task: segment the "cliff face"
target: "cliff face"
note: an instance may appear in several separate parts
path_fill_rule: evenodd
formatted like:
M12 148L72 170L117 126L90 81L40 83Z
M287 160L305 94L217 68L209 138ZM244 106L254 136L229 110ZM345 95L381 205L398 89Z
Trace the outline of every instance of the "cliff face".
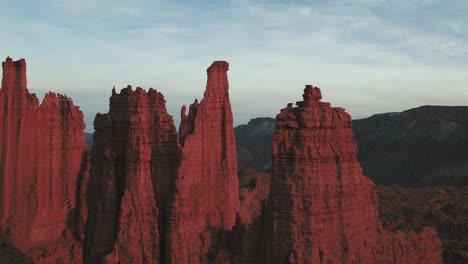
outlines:
M2 88L0 92L0 120L1 132L0 159L1 202L1 219L2 231L11 234L11 239L19 248L27 245L36 207L34 199L30 199L28 193L38 188L34 185L36 171L33 166L22 166L26 164L34 164L37 158L37 140L33 140L39 136L37 130L38 126L35 121L35 114L39 104L35 95L29 93L26 87L26 64L25 60L14 61L9 57L2 63L3 71Z
M221 254L223 243L227 235L226 231L230 231L235 224L236 214L239 210L239 199L235 140L233 128L233 120L228 91L229 87L227 76L228 62L219 61L214 63L207 69L208 77L207 85L203 100L199 104L197 100L190 106L188 116L185 112L185 105L182 109L182 118L179 137L183 154L175 184L175 190L170 203L170 214L168 218L168 228L166 254L166 258L169 263L193 263L215 261Z
M160 238L158 229L164 225L158 225L159 212L166 211L168 196L172 191L172 186L180 157L175 130L172 119L166 112L164 96L151 88L148 92L138 87L134 92L130 86L117 94L114 89L110 101L110 114L98 114L94 122L95 131L87 199L88 211L84 256L86 261L93 262L104 260L111 262L111 260L134 263L145 262L154 263L159 261Z
M240 213L237 218L236 224L233 231L233 263L240 263L244 264L251 263L259 263L260 242L262 236L264 220L264 211L266 202L269 194L271 182L271 175L266 173L260 173L250 169L244 170L239 176L240 203L241 207Z
M7 254L7 259L38 263L312 263L440 263L441 245L434 230L424 227L419 234L386 231L379 220L375 185L362 174L352 133L350 116L341 108L331 108L329 103L322 103L320 89L306 85L302 101L282 109L277 118L272 148L273 152L272 175L245 170L239 183L237 176L236 148L227 74L229 64L221 61L215 62L207 69L208 77L204 98L190 105L188 114L183 106L180 129L177 135L172 117L167 113L164 96L155 90L124 88L118 94L113 88L109 113L95 115L92 155L86 154L83 115L68 97L48 92L41 104L26 88L25 60L15 62L8 58L3 64L3 79L0 94L0 231L8 236L1 236L0 255Z
M147 92L140 88L133 91L129 86L117 94L114 89L110 102L109 114L96 115L94 141L87 195L88 216L85 231L85 261L156 262L162 260L171 263L206 261L218 251L226 233L232 229L239 206L236 154L232 115L229 99L227 74L228 66L227 62L215 62L208 70L208 81L204 99L191 105L188 117L183 110L179 136L177 135L171 116L167 114L164 97L159 93L151 89Z
M48 93L40 106L35 95L29 93L26 87L26 64L24 59L17 61L8 58L2 65L3 69L2 89L0 91L0 125L1 129L0 140L0 185L1 191L0 210L1 228L16 246L34 256L36 262L52 260L48 256L37 252L36 248L46 248L50 251L56 251L54 258L65 260L70 262L78 259L70 260L70 254L72 250L64 249L59 245L66 243L75 243L72 231L71 221L75 218L76 206L76 187L86 149L83 130L85 126L82 113L73 103L71 99L58 94Z
M271 187L266 212L261 257L261 263L418 263L441 263L441 244L434 229L425 228L418 234L392 233L383 229L378 214L377 198L374 184L366 177L362 175L362 171L357 159L357 149L352 135L351 118L342 108L332 108L329 103L321 102L321 91L311 86L306 86L303 96L303 101L297 102L294 108L291 103L278 114L273 143L273 157Z

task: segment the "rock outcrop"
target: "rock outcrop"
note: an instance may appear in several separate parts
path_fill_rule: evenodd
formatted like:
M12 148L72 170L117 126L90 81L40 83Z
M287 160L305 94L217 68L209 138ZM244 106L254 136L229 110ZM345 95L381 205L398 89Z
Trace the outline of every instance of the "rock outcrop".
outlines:
M148 92L138 87L134 92L130 86L121 90L120 94L116 93L114 88L110 101L110 110L108 114L98 114L94 122L95 131L87 199L88 211L84 254L85 260L92 263L105 260L111 263L111 259L126 263L156 263L160 260L160 232L158 228L164 227L164 218L158 216L166 211L168 198L171 192L180 157L175 130L171 116L167 114L163 95L152 88ZM158 217L162 223L158 225Z
M37 253L44 250L56 252L53 258L68 262L79 261L81 256L71 256L71 248L62 248L62 244L71 243L75 249L80 247L73 235L72 224L76 210L76 187L86 149L83 130L85 126L82 113L72 100L60 94L48 93L40 106L35 95L28 92L26 77L26 63L24 59L17 61L7 58L3 65L2 89L0 91L0 191L1 195L0 206L1 231L7 234L15 246L33 256L36 262L45 262L52 261L45 252Z
M294 108L291 103L278 114L273 143L273 157L271 187L266 210L261 257L261 263L441 263L441 243L433 229L423 228L419 234L398 232L393 234L383 228L378 213L377 197L374 184L362 174L362 170L357 160L357 150L352 133L351 117L341 108L332 108L329 103L321 102L321 90L309 85L304 90L303 101L297 102Z
M179 133L175 129L173 118L167 113L164 96L152 88L147 91L129 86L118 93L112 89L109 114L96 114L91 155L86 150L83 115L70 99L63 95L48 93L41 104L26 88L26 65L24 60L14 61L9 58L3 63L3 78L0 94L0 253L8 262L43 263L435 263L441 262L441 243L433 229L422 227L418 234L405 230L394 233L383 228L378 211L378 201L374 184L362 174L352 133L350 116L341 108L332 108L329 103L321 102L321 90L307 85L302 100L294 108L291 103L278 114L272 143L273 161L271 175L242 169L240 184L237 175L237 156L227 74L229 64L223 61L214 62L208 69L207 86L202 100L182 109ZM260 125L265 131L271 131L269 126ZM259 135L250 135L255 142Z
M429 226L433 227L437 230L442 242L443 256L444 263L457 264L468 263L468 227L467 229L468 218L468 186L458 187L437 186L413 188L402 187L397 185L378 185L379 207L379 211L384 227L394 231L420 230L425 226Z
M240 200L241 210L236 220L236 224L233 231L233 243L232 250L233 254L232 263L259 263L260 242L262 235L264 220L264 210L270 189L271 181L270 183L271 174L267 173L260 173L250 169L244 170L239 176L240 188Z
M88 210L84 251L85 261L94 262L102 261L149 262L165 261L171 263L207 262L220 252L220 248L234 225L236 215L239 211L239 200L236 153L232 114L229 99L227 74L228 66L227 62L215 62L208 70L208 81L204 99L191 105L187 117L183 106L180 133L176 133L172 117L167 114L164 97L153 89L146 92L138 87L134 92L129 86L117 94L113 89L109 114L97 114L95 121L95 130L87 200Z
M207 69L208 77L207 84L203 99L198 104L197 100L190 106L188 116L185 112L186 108L182 107L182 118L179 137L182 151L182 158L178 172L173 195L170 202L167 235L166 258L167 263L195 263L220 262L226 255L224 244L235 223L236 215L240 210L237 171L235 139L233 128L233 119L228 91L229 87L227 73L229 66L227 62L216 61Z

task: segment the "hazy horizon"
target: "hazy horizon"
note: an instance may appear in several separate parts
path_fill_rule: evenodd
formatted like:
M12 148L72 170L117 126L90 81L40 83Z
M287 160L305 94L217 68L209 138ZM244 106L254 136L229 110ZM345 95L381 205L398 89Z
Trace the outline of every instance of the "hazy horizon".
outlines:
M468 1L390 0L329 1L325 4L317 1L227 1L217 4L208 3L147 1L135 3L125 1L52 0L39 3L24 1L3 3L0 22L3 26L0 38L2 45L1 56L15 59L26 58L28 70L28 89L42 97L45 92L50 91L66 94L84 111L87 132L93 131L92 122L96 112L108 112L108 101L113 85L118 89L128 86L148 88L152 87L163 93L166 98L168 110L178 127L181 106L202 98L206 82L206 69L214 60L225 60L229 62L230 93L235 125L247 123L250 118L265 116L273 117L288 103L300 100L304 84L310 84L322 88L323 100L344 108L355 118L363 118L377 113L396 112L424 105L468 105L468 35L466 31L468 24Z

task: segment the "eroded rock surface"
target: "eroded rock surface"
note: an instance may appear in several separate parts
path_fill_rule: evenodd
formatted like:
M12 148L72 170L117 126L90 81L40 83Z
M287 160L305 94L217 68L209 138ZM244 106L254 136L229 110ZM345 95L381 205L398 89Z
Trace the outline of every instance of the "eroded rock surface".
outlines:
M69 97L49 92L40 105L38 99L27 90L26 63L24 59L17 61L8 58L2 63L3 69L2 87L0 91L0 195L0 217L1 231L8 235L15 246L32 256L36 263L55 261L60 259L70 263L81 261L81 256L74 253L80 251L81 245L78 238L74 236L72 224L76 210L76 188L86 150L83 131L85 126L82 113ZM65 243L71 247L64 247ZM48 252L55 252L51 256Z
M83 115L68 97L48 92L41 104L26 88L25 60L15 61L8 58L3 64L3 79L0 94L0 231L8 236L0 244L0 255L11 261L45 263L435 263L441 262L441 244L434 229L421 227L418 234L405 229L391 232L384 229L379 218L375 185L364 175L357 160L356 145L352 136L350 116L342 108L332 108L329 103L321 102L321 90L306 85L302 101L286 106L277 117L273 143L272 175L259 173L246 169L238 181L236 148L227 74L229 63L221 61L214 62L207 70L208 78L204 98L182 109L180 129L177 134L172 118L167 112L163 95L151 88L147 91L129 86L118 93L113 88L109 113L96 115L94 123L95 130L91 155L86 152Z
M224 251L227 238L235 223L236 215L240 210L239 199L236 152L232 113L229 98L227 72L229 66L227 62L216 61L207 69L208 77L204 98L200 102L196 101L190 106L188 116L185 112L186 108L182 107L182 118L179 137L181 145L182 157L175 185L175 189L170 204L166 253L166 259L168 263L195 263L220 262L229 257L229 253Z
M379 205L379 210L384 227L395 231L420 230L425 226L430 226L435 228L438 232L442 242L443 256L444 263L468 263L468 228L468 191L468 187L457 187L435 186L428 187L410 188L394 185L386 186L378 185Z
M139 87L134 91L130 86L116 93L114 88L110 101L110 110L108 114L98 114L94 122L95 130L87 200L88 208L88 215L86 229L86 247L84 252L85 260L90 262L105 261L109 262L118 261L126 263L157 263L160 259L160 232L164 219L160 214L166 210L168 198L171 192L180 157L176 134L172 118L166 111L165 100L162 94L151 88L148 92Z
M278 114L273 143L272 183L266 210L261 259L261 263L441 263L441 243L434 229L424 227L418 235L412 232L405 233L401 232L393 233L383 229L378 213L377 198L374 184L362 174L362 170L357 160L357 150L352 133L351 117L341 108L332 108L329 103L321 102L322 95L320 89L307 85L304 91L303 100L298 102L294 108L291 103Z
M250 169L246 169L239 175L240 187L240 202L241 208L240 213L237 218L236 225L233 232L233 263L241 263L245 264L250 263L259 263L260 242L262 236L264 220L264 211L270 188L271 173L260 173Z

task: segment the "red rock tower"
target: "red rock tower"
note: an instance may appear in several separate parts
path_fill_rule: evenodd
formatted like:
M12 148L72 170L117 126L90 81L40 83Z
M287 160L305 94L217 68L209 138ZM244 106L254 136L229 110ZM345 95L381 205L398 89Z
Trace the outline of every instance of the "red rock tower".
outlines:
M33 184L35 173L34 165L37 147L35 138L39 136L37 129L35 119L35 112L38 106L38 101L35 95L28 92L26 86L26 63L24 59L18 61L14 61L9 57L2 63L3 69L2 89L0 91L0 163L0 215L3 232L11 234L11 238L16 245L22 247L28 243L28 238L35 209L33 202L28 199L28 193L31 188L36 188Z
M46 248L52 251L66 243L64 234L72 230L67 221L74 218L75 210L76 185L81 171L81 167L86 148L83 130L85 126L82 113L72 100L60 94L48 93L40 106L35 95L29 93L26 87L26 63L24 59L17 61L8 58L2 63L3 69L2 88L0 92L0 216L2 229L19 249L26 250L33 248ZM44 255L35 262L52 261ZM67 253L62 252L57 254L69 255L72 250L68 249ZM62 260L68 259L65 255Z
M94 123L95 129L87 199L88 214L86 228L84 257L86 262L94 263L104 260L113 260L125 263L158 263L160 259L160 248L164 241L160 241L160 233L164 235L164 225L168 198L173 189L173 185L180 158L177 136L172 117L167 114L164 96L152 88L147 92L141 88L134 90L129 86L118 93L113 90L110 100L110 110L108 114L97 114Z
M357 160L357 148L353 138L351 117L341 108L332 108L329 103L321 102L321 90L308 84L304 90L303 101L297 102L294 108L291 103L278 114L274 137L271 187L266 212L261 257L261 263L441 263L441 243L433 229L426 228L419 234L392 233L383 229L378 215L377 198L374 184L362 174L362 170Z
M223 243L223 234L235 225L236 213L240 210L239 200L235 138L233 128L233 119L228 91L229 87L227 75L229 64L223 61L216 61L207 69L208 77L206 90L200 103L196 100L189 108L189 114L185 113L186 107L182 107L182 118L179 137L182 150L182 157L175 185L175 191L170 202L166 247L166 263L194 263L216 261L212 258L217 258Z

